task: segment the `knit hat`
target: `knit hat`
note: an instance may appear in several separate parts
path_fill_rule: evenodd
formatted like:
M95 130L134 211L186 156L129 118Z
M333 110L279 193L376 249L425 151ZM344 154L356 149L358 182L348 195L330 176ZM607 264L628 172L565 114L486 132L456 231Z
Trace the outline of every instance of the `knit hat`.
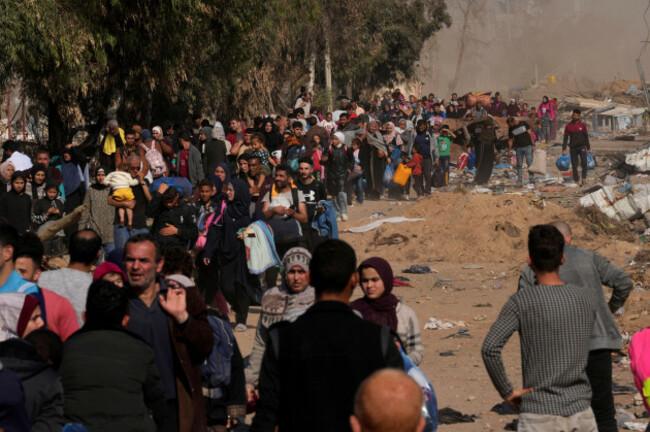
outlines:
M166 276L165 281L172 281L179 285L179 286L183 288L187 288L195 286L195 285L187 276L178 274L173 274L173 275Z
M309 266L311 258L310 252L304 248L300 247L295 247L290 249L285 253L282 264L285 272L295 266L299 266L305 271L309 271Z
M121 276L123 281L126 281L126 277L124 273L120 267L116 263L106 261L96 267L93 274L93 281L96 281L100 279L105 275L111 273L117 273Z
M341 144L343 144L345 141L345 135L341 132L337 132L333 134L335 135L333 136L337 137Z

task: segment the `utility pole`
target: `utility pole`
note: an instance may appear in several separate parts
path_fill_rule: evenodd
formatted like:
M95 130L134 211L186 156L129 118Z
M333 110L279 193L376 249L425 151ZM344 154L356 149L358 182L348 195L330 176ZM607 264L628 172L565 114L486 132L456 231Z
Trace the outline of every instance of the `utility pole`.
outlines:
M12 139L11 132L11 122L10 101L10 93L9 86L6 87L7 101L7 124L8 130L7 128L8 134L8 139Z
M327 109L330 113L332 110L332 78L331 65L330 48L329 39L326 28L324 26L323 30L325 41L325 51L324 55L325 65L325 77L327 97L328 98L327 105Z
M25 99L24 86L25 85L21 84L21 96L22 116L22 129L23 141L26 141L25 119Z

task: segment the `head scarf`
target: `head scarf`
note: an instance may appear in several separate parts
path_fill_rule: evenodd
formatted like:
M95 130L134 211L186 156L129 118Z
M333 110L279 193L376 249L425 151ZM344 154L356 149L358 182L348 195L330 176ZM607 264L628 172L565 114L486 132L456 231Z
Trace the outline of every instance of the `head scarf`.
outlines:
M151 140L152 140L152 134L150 130L148 129L143 129L140 134L141 134L141 141L145 143Z
M228 203L226 211L231 217L235 218L246 217L250 218L249 211L251 199L248 183L240 179L234 178L229 183L233 187L235 195L233 201Z
M4 341L11 338L18 338L22 337L24 332L33 312L40 303L35 297L21 293L13 292L0 294L0 342Z
M350 307L360 312L364 319L382 325L390 327L393 331L397 331L397 322L396 307L399 301L392 293L393 285L393 273L390 264L384 259L378 257L374 257L363 261L359 267L359 274L365 268L371 267L376 270L383 282L384 286L384 293L378 299L372 300L365 296L351 303Z
M230 184L231 180L228 164L224 162L223 162L216 164L212 169L211 173L213 173L209 176L212 180L214 176L219 177L215 174L214 174L217 167L221 167L224 171L226 173L226 177L224 181L223 179L223 184Z
M309 266L311 259L311 255L309 251L304 248L300 247L295 247L288 250L283 257L282 266L285 272L286 272L295 266L299 266L305 271L309 271Z
M162 128L159 126L154 126L152 129L152 134L153 132L157 132L159 133L161 138L160 138L162 141L162 138L164 135Z
M216 203L222 199L223 199L224 195L223 188L223 184L224 184L220 177L215 174L213 174L209 176L209 178L212 182L216 190L216 194L212 196L212 200L215 204Z
M278 150L282 147L283 139L282 135L280 134L277 126L271 118L266 118L262 124L262 130L264 134L266 141L266 146L270 153L271 152ZM272 129L270 132L266 132L265 128L267 123L271 123Z
M6 161L0 164L0 173L1 179L2 181L7 183L10 181L6 179L6 177L8 173L9 166L10 166L14 167L14 171L15 171L15 167L11 161Z
M207 146L208 145L211 144L213 139L212 134L213 129L210 127L202 127L200 130L204 135L206 138L205 142Z
M225 130L221 122L217 121L216 121L214 126L212 130L212 138L218 140L225 141Z
M337 132L332 135L339 139L340 145L343 145L345 142L345 135L341 132Z
M93 274L93 281L96 281L100 279L105 275L111 273L119 273L122 279L126 283L126 278L125 274L119 266L115 263L106 261L96 267Z
M395 145L400 147L403 143L401 138L393 122L389 122L385 125L391 125L392 127L392 132L387 132L384 136L384 138L386 145L391 145L394 139L395 139Z
M80 166L74 161L74 156L70 148L64 148L62 154L69 153L71 156L71 160L67 163L63 157L61 159L61 170L65 195L69 196L73 193L78 190L81 185Z

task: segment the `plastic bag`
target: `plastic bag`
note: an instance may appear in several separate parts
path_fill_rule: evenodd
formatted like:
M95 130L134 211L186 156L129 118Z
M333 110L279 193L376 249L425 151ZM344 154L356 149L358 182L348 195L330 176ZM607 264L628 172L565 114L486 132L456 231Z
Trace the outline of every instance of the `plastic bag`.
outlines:
M595 160L592 154L588 152L587 157L587 170L594 170L596 166Z
M386 187L393 187L396 185L393 181L393 177L395 173L395 171L391 164L387 165L383 176L383 182Z
M190 182L186 179L182 177L160 177L152 182L149 187L150 193L156 192L161 183L165 183L172 187L176 188L179 193L181 198L191 197L192 193L192 187Z
M427 377L423 373L405 354L401 348L400 352L404 361L405 371L422 389L424 401L423 400L422 415L426 422L424 432L434 432L437 430L438 420L437 399L433 388Z
M546 152L540 149L536 149L533 155L533 162L529 168L529 172L537 174L544 175L547 173L547 167Z
M556 161L556 167L561 171L568 171L570 168L571 163L570 158L570 156L566 155L560 155Z

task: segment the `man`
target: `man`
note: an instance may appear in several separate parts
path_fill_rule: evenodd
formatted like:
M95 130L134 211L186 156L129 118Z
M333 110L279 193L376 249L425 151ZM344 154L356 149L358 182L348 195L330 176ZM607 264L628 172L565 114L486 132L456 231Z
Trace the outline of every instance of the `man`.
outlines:
M438 158L438 151L437 140L435 140L427 130L427 123L423 120L419 120L416 125L416 135L414 139L414 145L417 149L418 153L424 158L421 164L422 171L424 178L424 196L431 194L433 166Z
M108 200L108 204L116 208L114 223L114 241L116 249L123 248L129 237L142 233L148 232L146 221L146 211L148 203L151 199L148 182L144 177L146 173L141 168L141 160L139 156L132 154L127 159L127 168L129 173L133 179L137 178L140 184L136 186L131 187L135 199L131 201L116 201L109 195ZM132 228L128 230L128 227L120 225L120 218L117 208L129 208L133 210Z
M261 207L263 198L271 189L275 179L271 176L266 177L261 187L256 186L258 185L260 179L262 167L260 156L250 156L248 160L249 169L248 176L253 182L253 186L250 188L251 200Z
M33 283L23 278L14 268L15 255L20 241L20 238L15 228L8 224L0 222L0 293L21 292L19 293L30 294L36 296L42 301L42 296L39 292L38 287Z
M100 153L100 163L108 168L112 171L116 169L114 155L118 148L123 146L125 142L125 138L124 131L119 126L117 120L112 119L107 122L105 133L100 144L102 150Z
M51 159L50 154L48 149L44 147L39 147L35 154L35 164L43 164L47 168L46 179L46 183L52 182L60 186L63 181L62 173L59 169L50 165Z
M88 288L92 282L92 269L100 256L102 241L95 231L87 228L76 232L70 237L69 248L70 262L67 268L43 272L39 279L39 284L45 288L68 299L74 308L79 325L83 324L82 314L85 309Z
M165 263L157 244L149 234L140 234L130 238L125 245L123 259L127 274L130 316L128 329L141 337L152 346L163 385L166 402L167 419L163 431L201 432L206 430L206 414L201 389L200 366L211 351L214 341L211 329L207 319L207 310L202 298L195 287L188 289L167 289L164 279L156 277Z
M317 210L318 203L327 199L327 193L324 184L320 181L316 180L313 175L314 170L313 163L313 159L309 157L304 157L299 160L299 165L298 180L296 184L298 189L304 195L307 215L307 222L302 224L303 242L308 250L312 250L321 240L319 233L311 225Z
M322 152L321 163L325 166L328 191L332 198L338 221L348 221L348 203L346 190L347 178L354 168L354 150L344 145L345 137L342 132L336 132L330 140L330 146Z
M193 188L197 187L199 182L204 176L203 165L201 153L197 147L192 144L192 138L186 130L179 135L179 140L181 145L181 149L177 155L178 172L179 176L187 179L191 184Z
M286 251L292 247L298 246L301 238L300 224L306 224L308 220L307 210L302 192L289 182L290 170L288 166L280 164L276 168L274 189L266 193L262 200L262 210L269 224L273 229L276 246L279 255L283 256Z
M350 418L350 422L353 432L422 432L426 424L422 414L423 397L422 390L417 383L404 372L394 369L383 369L374 373L361 384L355 398L354 413Z
M11 161L14 166L16 171L25 171L31 168L33 164L29 156L25 155L24 153L20 152L20 142L12 140L8 140L4 142L3 147L4 152L3 157L3 161Z
M306 135L306 139L305 141L306 145L310 146L314 136L317 135L320 137L320 142L323 147L326 147L328 143L329 135L328 131L323 127L318 125L318 118L315 116L313 116L308 118L308 123L310 127Z
M47 327L55 333L64 341L75 332L79 329L80 325L72 305L68 299L47 289L40 288L44 301L45 315L47 318ZM20 244L15 255L15 268L25 280L32 282L36 285L41 275L41 264L44 251L42 243L36 234L30 233L26 233L21 238Z
M574 109L572 115L572 120L565 127L562 149L563 155L567 155L567 144L569 148L574 181L578 183L581 187L586 180L587 174L587 163L588 159L587 154L591 152L589 138L586 124L580 121L581 111L578 109ZM582 177L578 177L578 157L582 168Z
M535 150L533 134L528 124L524 121L517 122L513 117L508 117L507 122L509 128L508 151L508 155L510 156L513 146L515 148L517 164L517 181L522 184L523 180L523 159L525 157L528 170L533 162L533 153Z
M309 117L311 108L312 93L308 92L305 94L303 93L296 101L294 106L294 110L302 109L305 117Z
M509 103L507 107L507 115L510 117L515 117L520 115L520 108L515 99L510 99Z
M232 173L240 171L239 162L241 156L248 153L252 153L252 138L255 131L253 128L247 128L244 132L242 136L243 137L241 141L237 141L230 149L229 162L229 166Z
M125 144L117 149L114 155L115 159L115 166L119 169L123 164L126 165L128 157L131 155L135 155L139 156L143 166L141 168L144 173L149 173L149 167L147 162L146 162L144 149L140 146L136 144L136 132L132 129L128 129L125 133Z
M528 263L535 273L538 285L517 292L509 298L485 339L481 351L486 369L494 385L501 396L507 403L519 411L519 430L550 431L596 431L596 426L594 415L590 407L591 391L586 371L590 335L594 324L595 304L587 288L566 284L559 275L559 268L565 261L563 237L556 228L548 225L539 225L531 228L528 238ZM520 335L522 361L523 389L514 389L507 376L500 351L515 331Z
M305 112L303 108L299 108L294 110L295 117L296 115L295 121L300 122L302 125L302 134L305 134L308 127L307 128L307 123L305 117Z
M403 362L390 334L389 329L361 319L347 306L358 280L355 251L345 242L338 240L327 240L314 249L309 267L311 284L315 287L316 303L293 323L271 328L262 363L259 384L260 397L251 432L273 431L277 427L284 432L299 431L351 431L349 418L353 411L354 395L362 381L375 371L387 367L403 369Z
M565 250L566 259L559 272L560 278L566 283L587 288L596 306L596 316L589 344L589 353L586 372L592 389L591 404L600 432L617 430L615 415L616 415L612 391L612 370L611 351L622 350L622 338L614 318L613 313L623 306L633 288L633 284L630 278L625 272L608 262L606 258L594 252L569 246L572 240L572 234L569 225L561 220L550 224L560 231L565 241ZM519 289L529 289L537 284L534 272L530 267L525 267L519 281ZM614 289L609 302L605 299L602 287L604 284Z
M156 431L162 425L165 417L164 392L154 356L154 350L138 337L124 329L129 321L129 297L124 289L106 281L98 280L89 287L84 315L85 323L82 329L66 342L59 372L65 393L64 406L64 415L67 422L80 423L93 431L125 430ZM153 419L149 416L152 410Z
M502 101L502 97L500 93L496 91L495 96L495 97L491 105L488 110L488 114L492 115L494 117L501 117L501 113L503 109L507 109L507 105Z

